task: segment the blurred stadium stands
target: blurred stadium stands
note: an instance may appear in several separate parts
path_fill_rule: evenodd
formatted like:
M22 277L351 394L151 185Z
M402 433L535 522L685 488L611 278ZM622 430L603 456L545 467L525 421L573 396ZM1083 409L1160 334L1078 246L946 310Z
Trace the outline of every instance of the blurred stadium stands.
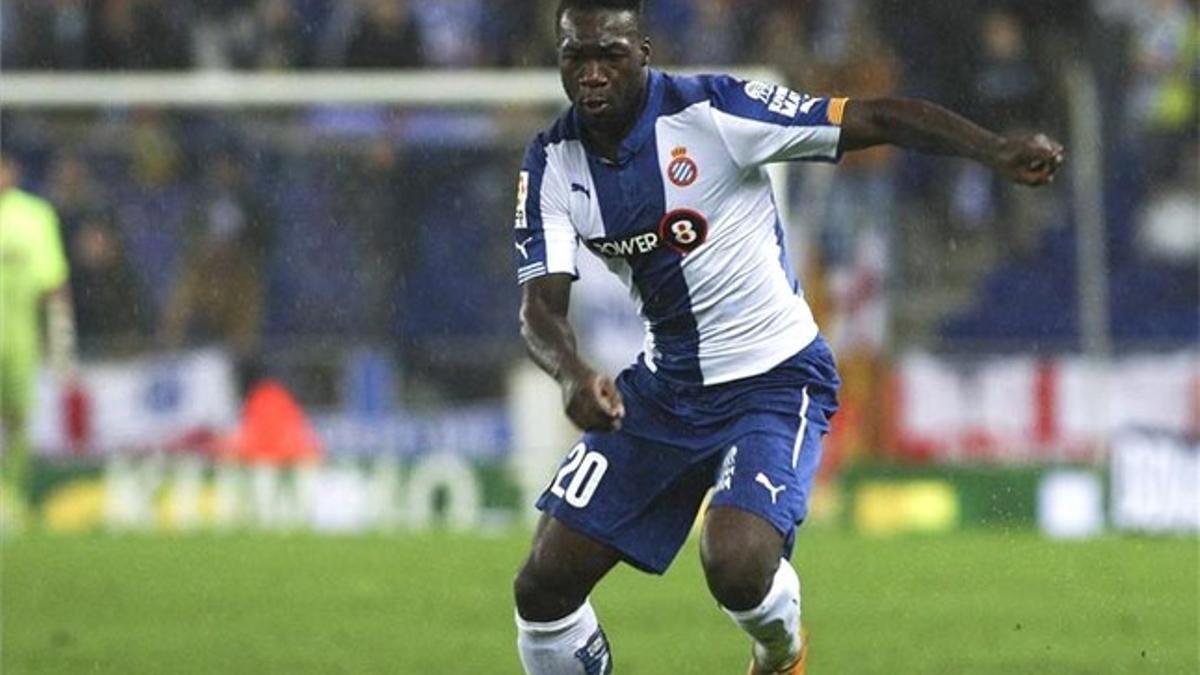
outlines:
M93 359L217 344L232 351L246 378L267 373L287 383L308 407L321 410L424 409L498 401L505 395L506 374L521 358L508 238L512 180L521 146L554 110L312 106L277 110L99 108L91 110L11 109L3 111L3 145L25 164L27 187L52 199L60 211L75 279L82 348ZM1081 60L1097 75L1112 344L1119 355L1194 349L1200 337L1200 239L1196 233L1199 69L1196 2L1097 0L962 2L950 13L936 0L795 1L651 0L648 4L659 65L767 64L801 90L856 95L926 96L1004 131L1042 129L1065 140L1071 135L1062 64ZM859 389L883 390L894 356L915 350L985 357L996 354L1070 355L1083 349L1077 289L1076 220L1069 181L1039 193L1009 187L967 164L883 151L849 159L834 173L805 169L790 173L793 218L803 231L806 293L844 358L852 400ZM553 64L552 0L235 0L161 3L141 0L0 3L0 50L5 71L259 70L548 67ZM262 297L261 307L207 301L185 290L189 273L214 284L208 296ZM232 263L212 262L222 241L241 251ZM855 443L875 454L887 440L873 431ZM878 417L885 406L864 394L863 416Z

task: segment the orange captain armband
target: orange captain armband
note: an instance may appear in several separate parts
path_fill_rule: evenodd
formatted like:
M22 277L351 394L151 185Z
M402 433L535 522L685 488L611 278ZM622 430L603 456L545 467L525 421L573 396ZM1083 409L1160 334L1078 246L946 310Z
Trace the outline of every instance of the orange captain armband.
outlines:
M840 126L843 121L844 111L849 98L830 98L827 110L827 117L830 124Z

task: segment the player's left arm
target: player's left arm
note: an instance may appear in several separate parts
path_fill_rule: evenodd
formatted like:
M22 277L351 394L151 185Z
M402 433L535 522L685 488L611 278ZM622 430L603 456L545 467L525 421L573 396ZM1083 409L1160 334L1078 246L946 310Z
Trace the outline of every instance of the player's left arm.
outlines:
M928 154L964 157L980 162L1014 181L1025 185L1038 186L1051 182L1065 158L1065 151L1062 145L1043 134L1000 135L990 131L951 111L928 101L903 98L878 98L874 99L850 99L845 105L839 142L839 152L853 151L884 144L890 144Z
M47 362L55 373L63 377L72 377L76 369L76 328L74 318L74 308L69 281L69 269L61 234L61 227L57 214L49 203L44 203L37 232L39 237L35 250L36 265L39 286L43 289L42 298L45 315L45 341Z
M64 284L47 293L45 297L46 327L46 348L47 360L53 371L62 376L72 376L76 368L76 333L73 304L69 286Z

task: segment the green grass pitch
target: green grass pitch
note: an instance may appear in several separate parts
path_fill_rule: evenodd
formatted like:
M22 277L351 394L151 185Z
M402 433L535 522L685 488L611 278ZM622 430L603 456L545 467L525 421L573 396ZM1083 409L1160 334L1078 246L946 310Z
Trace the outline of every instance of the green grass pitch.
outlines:
M3 543L0 671L7 675L26 673L351 673L451 674L518 673L508 583L527 545L527 535L467 536L436 534L327 539L307 536L64 537L28 536ZM802 534L796 558L804 583L804 612L812 632L810 674L1187 674L1200 673L1200 543L1193 539L1110 538L1084 543L1048 543L1029 533L980 532L874 540L839 531L815 530ZM664 579L620 568L593 597L611 640L618 675L744 674L749 645L705 593L693 540Z

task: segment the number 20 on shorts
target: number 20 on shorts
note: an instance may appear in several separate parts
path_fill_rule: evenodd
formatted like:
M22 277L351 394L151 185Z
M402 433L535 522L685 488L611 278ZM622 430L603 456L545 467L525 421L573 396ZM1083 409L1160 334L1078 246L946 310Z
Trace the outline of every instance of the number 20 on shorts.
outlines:
M573 447L550 487L550 492L565 501L571 506L578 508L586 507L592 498L608 467L608 460L598 452L588 450L582 442Z

